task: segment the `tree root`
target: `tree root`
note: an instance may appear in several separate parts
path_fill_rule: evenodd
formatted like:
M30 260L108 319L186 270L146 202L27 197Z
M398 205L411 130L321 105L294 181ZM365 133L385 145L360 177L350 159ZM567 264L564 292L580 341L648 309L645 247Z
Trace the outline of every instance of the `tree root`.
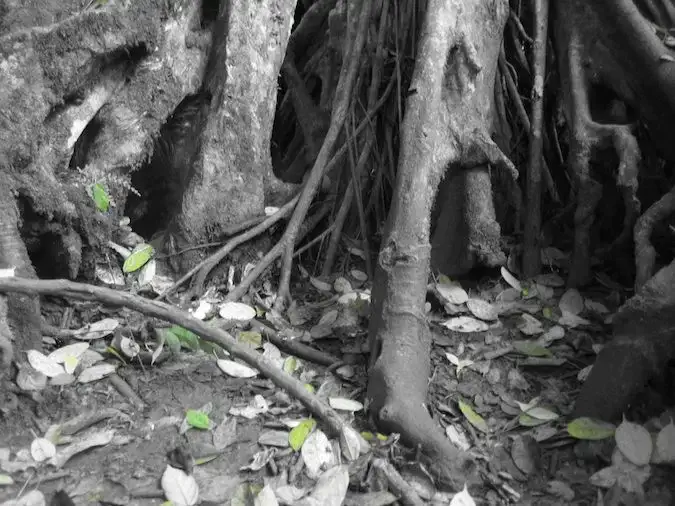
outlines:
M656 251L649 240L654 227L658 222L675 212L675 188L673 188L658 201L651 206L637 221L634 228L636 273L635 284L636 292L650 279L654 271L656 260Z
M369 0L364 0L361 5L355 37L343 60L349 64L342 66L340 77L336 90L335 103L329 128L314 165L305 183L296 208L282 239L279 244L283 244L284 254L278 290L278 296L274 306L279 310L290 298L290 280L294 246L302 223L324 175L331 155L345 120L360 65L360 58L371 16L373 1Z

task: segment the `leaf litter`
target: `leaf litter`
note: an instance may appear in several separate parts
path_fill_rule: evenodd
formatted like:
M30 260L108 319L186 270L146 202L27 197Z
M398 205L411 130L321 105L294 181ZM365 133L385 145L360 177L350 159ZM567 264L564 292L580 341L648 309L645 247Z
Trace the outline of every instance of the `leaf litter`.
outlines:
M210 292L191 307L194 317L233 332L239 339L271 363L304 382L307 388L339 411L354 429L347 426L339 436L329 435L322 423L309 417L303 406L260 376L256 370L181 328L146 333L130 314L102 315L71 334L77 342L57 347L49 355L29 351L31 388L48 391L48 381L71 376L76 383L62 387L72 391L83 418L74 428L37 433L21 449L3 453L0 446L0 483L20 482L22 474L31 470L46 474L45 461L58 468L71 466L72 457L80 456L74 469L105 469L126 455L128 468L114 466L118 487L131 499L161 475L157 496L173 500L174 504L196 504L199 500L226 504L358 504L375 491L348 491L351 473L361 478L364 484L375 452L401 447L396 434L377 434L365 410L367 316L370 302L369 281L359 268L329 280L308 276L306 300L277 315L254 302L229 303ZM520 280L503 268L502 278L479 290L441 276L428 292L441 304L427 313L438 345L433 347L429 405L450 443L489 463L490 488L463 489L452 495L436 489L433 480L419 478L420 496L448 500L443 504L476 504L476 498L491 504L546 497L550 504L580 500L578 476L585 476L588 490L617 487L627 493L640 493L659 465L675 465L675 426L670 419L656 426L625 421L618 427L593 419L570 419L574 393L591 365L575 368L579 351L598 348L588 337L607 333L606 323L597 323L611 314L611 303L589 299L577 290L565 290L558 274L539 275L534 281ZM330 372L267 341L267 335L249 325L260 318L294 339L348 361ZM124 370L145 379L130 383L151 409L146 415L96 417L97 409L110 403L129 407L131 400L123 390L111 389L105 378ZM600 470L574 457L574 445L592 441L612 442L611 463ZM110 349L121 329L138 335L139 356L129 357ZM167 464L166 448L187 446L189 456ZM555 454L566 465L550 475L541 462ZM93 487L104 496L121 492L103 479ZM151 261L146 248L134 267L140 271ZM539 476L541 485L528 484L528 477ZM78 497L84 490L72 485L69 492ZM148 464L140 469L134 463L142 457Z

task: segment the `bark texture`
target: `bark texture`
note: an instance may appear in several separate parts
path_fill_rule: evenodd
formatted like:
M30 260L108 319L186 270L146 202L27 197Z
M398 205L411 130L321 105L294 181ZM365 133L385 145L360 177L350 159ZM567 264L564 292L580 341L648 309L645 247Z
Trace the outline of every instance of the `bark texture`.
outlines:
M454 447L441 432L431 417L425 405L429 372L430 337L424 307L431 249L429 242L431 208L440 181L447 167L455 171L492 164L513 169L490 138L490 110L484 107L492 96L502 31L508 10L507 2L499 0L448 1L430 0L424 20L411 88L415 91L408 99L403 125L399 165L393 199L379 256L373 296L374 302L370 328L371 346L371 368L367 395L371 411L385 430L401 433L407 443L420 447L433 463L432 469L446 485L459 489L471 477L474 465L468 456Z
M631 0L597 0L593 2L574 0L554 3L556 45L566 113L570 126L570 151L568 160L576 181L575 236L573 258L568 282L570 286L583 285L590 280L590 264L592 249L591 230L597 205L602 193L601 185L592 174L591 167L601 149L611 148L617 153L618 165L612 169L624 200L625 214L623 231L615 241L615 248L630 240L634 223L641 209L637 196L637 179L641 155L634 133L634 125L627 116L622 124L614 118L610 124L602 122L592 100L593 89L598 88L630 106L647 125L653 140L664 157L670 160L675 159L675 148L668 134L675 126L675 65L667 57L675 54L663 44L656 31Z

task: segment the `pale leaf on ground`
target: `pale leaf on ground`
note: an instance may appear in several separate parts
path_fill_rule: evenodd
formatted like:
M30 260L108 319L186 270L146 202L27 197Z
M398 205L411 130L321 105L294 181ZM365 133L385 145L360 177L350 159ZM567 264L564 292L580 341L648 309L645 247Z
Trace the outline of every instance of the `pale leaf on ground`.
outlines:
M435 285L437 293L438 293L444 303L448 302L452 304L464 304L469 298L467 293L458 282L439 283Z
M55 456L56 449L53 443L47 439L43 438L37 438L32 441L30 451L31 449L31 455L36 462L43 462Z
M675 465L675 425L672 419L666 426L661 429L657 435L654 447L654 452L652 456L652 462L662 464Z
M366 273L360 270L354 269L350 271L350 275L356 280L360 282L364 282L367 281L368 277Z
M520 281L510 272L506 268L502 266L501 269L501 274L503 278L511 287L519 292L523 291L522 290L522 285Z
M308 498L313 500L307 504L325 506L341 506L345 498L349 483L349 469L347 465L338 465L327 470L318 479L314 489ZM304 504L301 499L297 505Z
M74 456L95 447L108 445L112 440L115 434L115 430L102 430L100 431L90 432L81 438L76 440L68 446L60 447L56 454L50 459L50 463L57 468L61 468Z
M2 506L46 506L46 500L43 493L38 490L31 490L17 499L11 499L2 503Z
M618 448L628 460L637 466L643 466L648 464L652 456L653 446L652 438L646 428L641 425L624 420L617 428L615 434L615 438Z
M581 369L577 375L577 379L581 382L585 382L588 377L589 376L593 366L592 364Z
M584 303L586 309L599 315L604 315L609 313L609 309L603 304L589 299L585 299Z
M543 333L544 329L541 322L537 318L525 313L521 315L520 320L517 325L519 330L526 335L533 335Z
M256 316L256 312L254 308L246 304L237 302L225 302L219 306L219 314L223 320L244 322L252 320Z
M487 331L489 328L488 324L472 317L464 316L451 318L440 324L451 330L458 332L467 333Z
M314 277L310 277L310 282L313 287L320 291L325 292L331 292L332 290L332 285L319 279Z
M334 292L343 294L347 293L352 291L352 287L350 282L345 278L341 276L341 277L336 278L333 284Z
M203 320L214 311L214 306L210 303L203 300L199 302L198 306L191 311L193 317L199 320Z
M337 458L333 453L332 445L324 433L320 430L314 430L306 439L301 449L301 454L306 467L309 478L317 478L322 468L328 468L334 466Z
M564 312L566 311L574 315L579 315L584 309L584 298L577 289L571 288L566 291L561 298L559 302L559 308Z
M168 464L161 478L161 485L166 498L176 506L194 506L199 501L199 489L195 477L186 473L181 469L176 469Z
M476 318L487 321L493 321L498 319L498 313L497 308L490 303L486 301L479 299L469 299L466 303L468 309Z
M329 403L332 408L341 411L348 411L352 412L361 411L363 408L363 404L355 400L350 399L346 398L336 397L329 398Z
M118 320L111 318L107 318L93 323L86 327L81 331L76 333L74 337L79 340L92 340L104 338L112 334L120 324Z
M279 503L274 492L270 486L266 484L263 488L254 499L254 506L278 506Z
M446 435L451 442L456 446L462 450L468 451L471 446L467 437L463 430L461 432L454 424L450 424L445 428Z
M245 471L258 471L266 466L269 461L273 458L276 453L276 448L267 448L263 450L254 454L252 459L250 463L246 465L241 467L240 470Z
M562 316L558 320L558 324L566 326L566 327L575 328L581 325L590 325L589 321L577 315L570 313L565 310L562 310Z
M542 346L547 347L551 344L556 341L564 338L565 334L565 330L562 326L556 325L548 330L536 340Z
M100 363L87 368L83 370L79 375L77 379L79 383L87 383L99 380L110 375L115 372L117 365L113 364L105 363Z
M50 378L58 376L65 373L63 366L58 363L55 359L51 358L36 350L28 350L27 353L28 362L36 371Z
M47 355L48 358L58 363L64 363L68 357L74 357L79 358L89 347L89 343L85 342L79 343L74 343L64 346L53 351Z
M463 490L456 494L454 496L450 502L450 506L477 506L474 500L469 493L469 492L465 483Z
M218 359L217 362L218 367L226 374L232 377L241 378L251 378L257 376L258 371L246 365L235 362L231 360L222 359Z
M265 446L272 446L282 448L287 448L289 445L289 441L288 439L289 435L287 431L277 430L265 430L258 436L258 444Z

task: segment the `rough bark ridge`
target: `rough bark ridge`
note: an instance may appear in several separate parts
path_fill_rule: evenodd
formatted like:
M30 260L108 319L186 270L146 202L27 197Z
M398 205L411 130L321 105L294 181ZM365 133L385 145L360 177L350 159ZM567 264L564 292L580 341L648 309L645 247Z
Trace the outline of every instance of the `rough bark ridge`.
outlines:
M675 159L675 149L669 135L675 127L675 64L661 56L675 53L667 49L653 27L642 15L632 0L598 0L594 2L574 1L554 2L555 24L555 36L566 114L571 129L569 163L576 180L575 236L573 257L568 283L572 286L583 285L590 280L591 239L590 232L595 210L603 188L593 177L590 166L599 150L610 147L615 150L619 161L616 171L616 180L623 196L625 213L623 233L613 242L615 247L631 239L633 226L641 208L636 195L640 153L631 122L604 124L593 116L592 87L596 87L613 92L616 98L631 106L649 127L650 135L664 156L671 160Z
M215 37L204 79L204 88L212 97L211 108L199 141L200 149L193 171L197 177L191 177L182 199L182 209L176 221L176 230L180 239L178 246L194 244L219 236L230 226L263 212L264 205L280 205L288 198L290 190L280 184L273 175L269 148L276 103L277 81L291 29L296 0L273 0L262 2L252 2L245 0L221 1L221 9L215 24ZM199 253L183 256L183 270L193 266Z
M507 2L500 0L431 0L427 7L411 88L414 92L408 99L402 130L400 157L394 196L379 257L373 296L374 302L370 328L371 346L371 369L367 395L371 411L384 429L400 433L408 444L419 446L433 462L433 469L444 484L457 488L472 476L473 464L466 454L456 449L439 430L425 407L429 370L430 338L424 308L430 260L429 230L432 203L443 173L449 167L454 171L492 164L513 171L512 166L490 139L491 116L484 105L492 94L502 31L508 10Z

